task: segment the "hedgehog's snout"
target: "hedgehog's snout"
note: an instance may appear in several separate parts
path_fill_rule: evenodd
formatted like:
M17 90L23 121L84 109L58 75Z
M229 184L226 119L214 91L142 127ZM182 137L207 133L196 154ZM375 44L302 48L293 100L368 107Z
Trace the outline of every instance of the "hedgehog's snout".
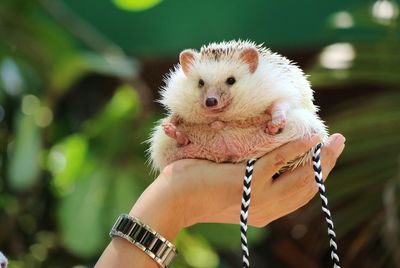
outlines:
M212 92L208 92L203 101L203 108L204 108L207 115L210 116L216 115L226 110L231 102L232 98L229 94L223 94L221 97L221 94L216 93Z
M218 105L218 101L217 98L213 97L208 97L205 102L205 104L206 106L212 108L210 107L214 107Z

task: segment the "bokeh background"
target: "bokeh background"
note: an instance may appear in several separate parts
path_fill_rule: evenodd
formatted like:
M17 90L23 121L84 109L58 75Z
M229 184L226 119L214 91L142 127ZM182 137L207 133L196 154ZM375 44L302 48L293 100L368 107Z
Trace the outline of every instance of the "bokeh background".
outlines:
M197 48L209 42L236 39L250 39L265 45L297 62L309 75L316 93L316 102L321 108L321 115L333 132L342 132L347 138L346 149L327 183L330 205L333 210L343 267L400 267L399 193L400 169L400 60L399 2L394 0L304 1L274 1L206 0L200 1L155 0L0 0L0 248L10 259L12 267L92 267L109 240L108 232L117 215L128 210L153 178L145 164L146 140L155 121L164 114L155 101L164 74L177 62L178 53L185 48ZM316 197L309 205L261 229L252 228L249 233L252 267L306 268L331 267L325 223L320 210L320 201ZM180 256L172 267L239 267L241 262L239 227L234 225L201 224L183 231L176 241Z

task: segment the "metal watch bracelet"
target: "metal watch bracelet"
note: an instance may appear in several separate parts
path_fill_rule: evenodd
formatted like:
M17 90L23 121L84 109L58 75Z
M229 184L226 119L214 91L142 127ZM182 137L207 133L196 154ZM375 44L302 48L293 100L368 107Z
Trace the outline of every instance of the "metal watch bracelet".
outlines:
M169 267L173 260L177 256L177 251L174 245L155 231L153 229L136 218L126 214L121 214L116 221L112 228L110 232L110 237L114 237L117 236L125 239L136 246L143 251L148 255L162 267L165 268Z

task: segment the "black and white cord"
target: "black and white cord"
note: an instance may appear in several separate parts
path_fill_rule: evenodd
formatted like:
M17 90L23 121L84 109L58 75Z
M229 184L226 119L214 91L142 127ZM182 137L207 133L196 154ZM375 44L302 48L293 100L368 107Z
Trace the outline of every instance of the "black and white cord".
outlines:
M331 252L331 258L334 264L334 268L340 268L340 264L339 257L337 253L336 235L334 231L334 226L332 218L330 211L328 207L328 201L322 175L322 169L320 159L320 154L322 145L318 144L314 149L312 157L315 179L319 189L319 193L322 203L322 210L325 216L328 228L328 232L330 248Z
M249 254L247 238L247 228L248 212L250 203L251 185L251 181L253 172L253 168L256 161L256 159L252 159L247 162L245 174L244 178L243 191L241 209L240 220L241 240L243 260L243 267L246 268L250 267L249 260Z
M340 268L339 255L338 257L337 250L336 235L334 231L334 226L332 218L330 211L328 207L328 201L325 187L323 182L321 162L320 163L321 144L319 144L314 148L312 157L315 179L319 189L319 193L322 203L322 210L325 216L328 227L329 242L330 246L331 253L331 257L334 264L334 268ZM243 268L249 268L249 254L247 238L247 223L249 207L250 203L251 185L251 181L253 172L253 168L256 161L256 159L250 159L247 163L244 179L240 221L241 238L243 259Z

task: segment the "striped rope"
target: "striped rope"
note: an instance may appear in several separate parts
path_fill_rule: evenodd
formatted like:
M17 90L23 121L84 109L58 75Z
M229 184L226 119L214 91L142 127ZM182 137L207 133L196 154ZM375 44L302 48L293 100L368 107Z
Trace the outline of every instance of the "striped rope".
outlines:
M336 235L334 231L334 226L332 217L330 211L328 207L328 201L325 187L323 182L322 169L320 159L320 154L322 145L318 144L314 149L312 157L315 179L319 189L319 193L322 203L322 210L325 216L328 228L328 232L330 248L331 252L331 258L334 264L334 268L340 268L339 257L337 253Z
M325 216L328 228L329 241L331 253L331 258L334 264L334 268L341 268L337 251L336 235L334 231L334 226L332 217L330 211L328 207L328 201L325 187L323 182L322 169L320 159L321 147L323 146L319 143L314 149L312 157L315 179L319 189L319 193L322 203L322 210ZM253 168L256 161L256 159L250 159L247 163L244 179L240 221L241 238L243 259L243 268L250 268L249 258L249 254L247 238L247 226L248 212L250 203L251 185L251 181L253 172Z
M248 212L250 203L251 183L252 176L253 172L253 168L256 161L256 159L248 160L247 164L244 178L243 191L241 209L240 220L241 240L243 259L243 267L246 268L250 267L249 260L249 253L247 239L247 228Z

